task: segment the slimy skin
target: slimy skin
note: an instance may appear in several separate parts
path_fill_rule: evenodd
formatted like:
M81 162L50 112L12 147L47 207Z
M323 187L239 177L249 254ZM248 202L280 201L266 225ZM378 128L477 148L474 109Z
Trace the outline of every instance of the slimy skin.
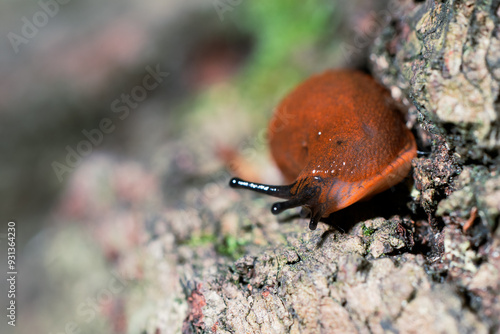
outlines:
M315 229L319 220L362 199L366 199L395 185L405 178L411 168L411 161L416 155L416 143L412 134L405 125L403 117L394 104L388 92L371 77L360 72L347 70L330 70L312 77L301 84L279 104L270 123L268 131L271 153L279 168L290 185L282 186L271 186L252 183L235 178L229 182L232 187L248 189L286 199L288 201L275 203L271 211L276 214L293 207L304 206L311 211L310 229Z

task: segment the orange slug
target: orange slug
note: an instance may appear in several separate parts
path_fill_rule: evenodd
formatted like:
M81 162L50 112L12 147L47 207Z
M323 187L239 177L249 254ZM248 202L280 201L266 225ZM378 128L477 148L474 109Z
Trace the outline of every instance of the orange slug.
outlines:
M310 78L301 84L279 104L269 125L268 134L271 153L289 185L277 186L254 183L235 178L231 179L230 186L234 188L243 188L285 199L272 205L272 213L277 214L294 207L302 206L310 210L311 214L309 229L314 230L321 219L360 200L366 199L395 185L404 179L411 169L411 160L416 156L417 150L415 139L410 130L406 127L403 116L396 107L388 92L370 76L360 72L349 70L330 70Z

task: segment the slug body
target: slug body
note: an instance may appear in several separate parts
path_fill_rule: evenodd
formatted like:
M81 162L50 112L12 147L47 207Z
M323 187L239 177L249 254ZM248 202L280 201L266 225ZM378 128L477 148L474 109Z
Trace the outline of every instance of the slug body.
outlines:
M300 85L279 104L269 125L268 133L271 152L279 168L290 185L274 186L253 183L234 178L229 182L232 187L249 189L288 200L276 203L272 207L272 212L276 214L293 207L304 206L311 211L310 229L315 229L320 219L327 216L360 200L366 199L399 183L410 171L411 161L416 155L416 143L412 134L405 125L402 115L394 105L389 93L371 77L360 72L345 70L331 70L310 78Z

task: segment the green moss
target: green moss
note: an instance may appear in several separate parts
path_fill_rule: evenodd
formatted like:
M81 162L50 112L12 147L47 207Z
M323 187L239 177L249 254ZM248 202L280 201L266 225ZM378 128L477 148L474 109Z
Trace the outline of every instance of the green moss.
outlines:
M244 255L244 246L249 243L247 240L228 235L223 237L222 239L212 234L202 234L200 235L194 235L187 241L183 244L193 248L207 246L211 245L215 248L216 252L224 256L230 257L235 260L239 258Z
M365 225L363 223L362 229L363 235L367 237L372 235L375 231L375 230L369 228Z
M198 247L207 245L212 244L216 242L217 238L215 235L209 234L203 234L199 235L192 235L191 237L185 244L191 247Z
M238 259L244 255L244 247L248 242L243 239L239 239L229 235L224 237L223 242L216 245L216 251L222 255L230 257L234 259Z

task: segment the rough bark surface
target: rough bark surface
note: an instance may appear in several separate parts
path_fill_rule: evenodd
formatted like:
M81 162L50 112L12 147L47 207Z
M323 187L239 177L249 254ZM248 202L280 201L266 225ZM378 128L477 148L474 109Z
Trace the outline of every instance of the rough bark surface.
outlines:
M350 332L373 333L393 332L464 333L485 333L499 331L500 308L498 298L500 290L500 236L497 228L500 208L500 181L498 170L500 141L498 99L500 72L499 1L401 1L393 3L389 9L390 22L377 39L371 56L372 68L376 77L390 89L394 97L409 108L409 119L419 137L422 147L431 150L430 156L414 160L414 210L424 209L428 220L406 222L399 217L373 219L357 224L348 233L327 231L324 226L318 231L281 231L282 243L269 242L268 249L242 257L232 264L230 271L202 277L197 288L204 295L203 320L184 326L186 332L243 333L313 333ZM405 253L413 244L413 230L419 247L415 254Z

